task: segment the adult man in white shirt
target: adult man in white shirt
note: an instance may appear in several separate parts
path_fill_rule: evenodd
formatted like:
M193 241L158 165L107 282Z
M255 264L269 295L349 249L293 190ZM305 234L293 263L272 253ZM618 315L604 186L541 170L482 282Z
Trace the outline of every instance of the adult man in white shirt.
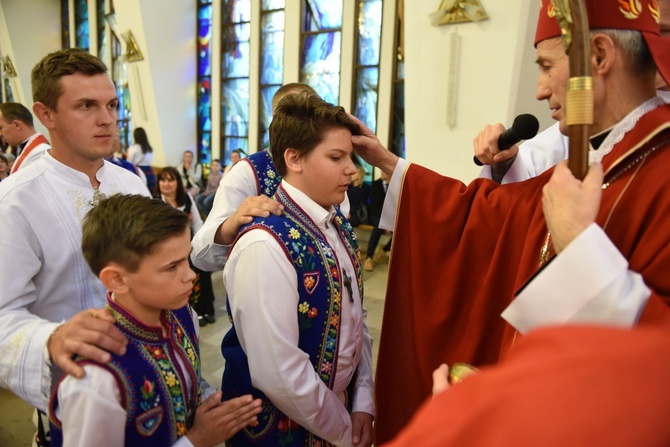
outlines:
M86 264L81 253L81 219L103 197L117 193L149 194L139 177L104 160L113 150L113 142L118 131L116 124L118 99L105 65L97 58L79 49L68 49L48 54L31 71L35 114L49 132L53 147L31 165L12 175L0 185L0 335L0 384L40 410L46 411L52 385L52 360L67 373L80 377L85 373L70 360L76 353L103 362L110 361L109 350L121 355L125 350L125 337L115 328L109 311L101 309L105 302L105 289Z
M40 133L35 131L33 124L33 117L29 110L20 103L7 102L5 103L0 103L0 137L11 146L16 146L20 147L20 151L11 169L11 173L14 173L21 168L29 165L43 155L50 147L45 137Z

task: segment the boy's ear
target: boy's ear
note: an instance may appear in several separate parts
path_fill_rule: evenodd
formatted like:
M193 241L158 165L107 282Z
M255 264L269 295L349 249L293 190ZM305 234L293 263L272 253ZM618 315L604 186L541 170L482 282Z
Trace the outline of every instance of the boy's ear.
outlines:
M36 102L33 106L33 111L35 115L39 120L47 129L51 129L53 126L53 117L52 115L53 111L47 107L47 106L40 102Z
M287 148L284 153L284 160L287 168L287 172L291 172L298 173L302 172L302 160L299 151L295 149L291 148Z
M100 280L108 291L117 294L122 294L127 293L128 289L125 276L127 272L125 268L113 263L112 263L102 269L99 275Z

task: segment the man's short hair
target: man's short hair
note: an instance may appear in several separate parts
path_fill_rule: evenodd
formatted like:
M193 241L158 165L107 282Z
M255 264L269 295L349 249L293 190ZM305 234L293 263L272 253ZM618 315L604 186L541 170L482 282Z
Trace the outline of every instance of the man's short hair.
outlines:
M112 263L116 263L131 272L137 272L142 257L150 253L157 244L170 238L182 235L190 228L190 220L187 214L158 199L153 199L140 195L116 194L103 200L88 212L83 222L82 231L82 249L83 255L92 271L98 276L102 269Z
M641 33L635 30L621 29L595 29L590 32L591 36L600 33L609 36L621 49L629 63L626 65L633 75L642 75L656 72L656 68L654 60L648 47Z
M68 48L48 54L39 62L34 67L31 74L32 95L35 102L40 102L50 109L55 111L57 106L57 102L62 92L60 78L77 73L81 73L88 76L92 76L98 74L103 74L107 72L107 67L101 60L83 50L75 48Z
M284 159L284 152L289 148L297 150L301 156L305 156L321 142L325 131L339 127L348 129L354 136L360 134L360 127L349 118L343 107L331 105L318 96L307 92L302 93L287 95L280 101L269 129L270 137L270 145L274 164L279 174L284 177L287 169Z
M33 117L29 109L23 105L19 103L11 102L6 102L4 103L0 103L0 111L2 114L4 121L10 123L16 120L20 121L33 128Z
M273 114L276 109L278 104L281 99L290 94L298 94L303 92L307 92L314 95L319 95L310 85L304 83L296 82L283 84L274 94L272 100L272 108Z

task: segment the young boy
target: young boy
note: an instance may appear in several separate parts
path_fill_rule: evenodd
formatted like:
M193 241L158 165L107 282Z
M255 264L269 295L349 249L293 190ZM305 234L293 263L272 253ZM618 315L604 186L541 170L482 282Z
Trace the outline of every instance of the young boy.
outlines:
M216 392L200 405L201 391L200 360L198 346L197 317L188 304L195 274L189 267L188 258L190 251L190 221L186 214L161 201L137 195L115 195L102 201L87 214L82 227L82 251L87 263L108 290L107 305L119 328L129 341L125 356L112 355L111 363L102 363L80 357L77 362L87 372L82 380L68 375L54 390L50 406L52 446L123 446L148 445L211 446L224 441L245 425L255 422L261 403L247 395L221 404L221 392Z
M314 94L302 93L283 98L276 110L270 129L270 139L275 167L283 179L273 198L284 206L284 215L257 218L242 230L233 245L224 270L224 278L233 326L222 342L222 352L226 360L222 388L226 398L250 393L264 400L258 426L246 428L231 439L231 445L303 446L307 445L370 446L374 412L371 370L371 340L366 329L360 254L352 228L335 205L341 204L356 168L351 159L351 135L360 132L342 108L327 103Z

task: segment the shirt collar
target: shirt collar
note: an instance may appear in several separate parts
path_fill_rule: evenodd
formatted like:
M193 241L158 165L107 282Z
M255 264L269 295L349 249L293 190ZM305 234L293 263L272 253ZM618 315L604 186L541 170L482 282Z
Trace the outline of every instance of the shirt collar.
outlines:
M303 192L293 186L284 179L283 178L281 185L290 197L307 215L310 219L323 229L327 228L327 223L332 220L336 213L335 207L333 205L327 210L310 198Z

